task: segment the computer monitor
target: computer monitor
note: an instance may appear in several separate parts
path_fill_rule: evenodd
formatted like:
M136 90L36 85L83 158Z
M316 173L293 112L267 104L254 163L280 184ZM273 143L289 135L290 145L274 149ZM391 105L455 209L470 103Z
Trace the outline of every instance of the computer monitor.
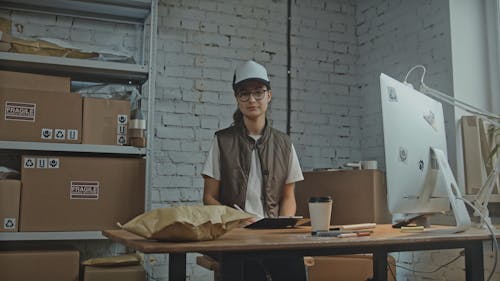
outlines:
M455 216L457 227L453 232L462 231L470 226L470 219L454 177L448 163L446 153L446 136L444 122L443 111L441 103L415 90L409 85L404 84L382 73L380 77L386 173L388 209L391 213L408 216L425 214L442 213L450 210L450 204Z

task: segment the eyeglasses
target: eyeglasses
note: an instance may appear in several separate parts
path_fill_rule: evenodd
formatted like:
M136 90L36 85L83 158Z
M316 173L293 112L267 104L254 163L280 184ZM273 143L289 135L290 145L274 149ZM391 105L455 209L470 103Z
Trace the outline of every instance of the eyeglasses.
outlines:
M252 90L242 90L238 92L237 92L236 96L240 101L245 102L249 100L250 98L250 96L252 96L256 99L254 100L259 100L263 99L265 95L268 91L267 89L256 89Z

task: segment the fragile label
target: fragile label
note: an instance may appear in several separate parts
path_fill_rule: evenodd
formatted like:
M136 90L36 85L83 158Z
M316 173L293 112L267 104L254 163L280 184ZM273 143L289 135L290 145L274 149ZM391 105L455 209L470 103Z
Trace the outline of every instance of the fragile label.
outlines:
M28 103L17 102L13 102L5 101L5 120L14 121L20 121L35 122L36 112L36 104Z
M95 200L99 199L99 182L95 181L71 181L70 192L70 199L88 199Z
M4 218L3 228L6 230L14 230L16 227L16 218Z

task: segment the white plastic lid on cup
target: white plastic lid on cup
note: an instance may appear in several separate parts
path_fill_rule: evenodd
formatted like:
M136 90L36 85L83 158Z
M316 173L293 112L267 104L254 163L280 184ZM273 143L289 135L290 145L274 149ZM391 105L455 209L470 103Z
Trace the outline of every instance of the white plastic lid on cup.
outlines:
M312 197L309 199L309 203L317 203L328 202L332 201L332 200L331 196L324 196L322 197Z

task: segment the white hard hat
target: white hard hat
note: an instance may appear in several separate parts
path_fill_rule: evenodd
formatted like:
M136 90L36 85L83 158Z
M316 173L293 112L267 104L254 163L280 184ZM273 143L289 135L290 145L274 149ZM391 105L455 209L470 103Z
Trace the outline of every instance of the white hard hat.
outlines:
M241 83L247 80L257 80L265 84L270 90L270 83L266 69L261 65L252 60L248 60L243 64L237 67L234 74L233 83L233 90L237 91L236 90Z

